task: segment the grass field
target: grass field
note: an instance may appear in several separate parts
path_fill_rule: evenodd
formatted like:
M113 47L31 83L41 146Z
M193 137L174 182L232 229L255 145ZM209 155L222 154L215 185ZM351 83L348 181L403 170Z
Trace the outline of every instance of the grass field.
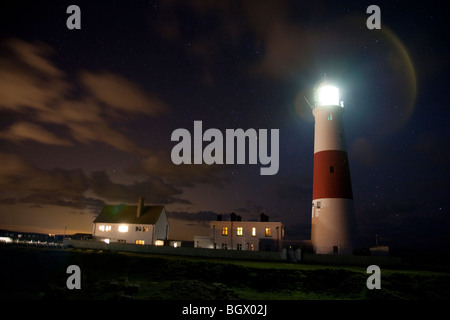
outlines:
M0 298L5 299L25 298L30 299L138 299L165 300L291 300L302 299L327 300L332 299L359 300L386 299L390 300L407 299L448 300L450 296L450 274L442 271L400 270L381 269L381 290L369 290L365 284L369 275L364 267L315 265L271 262L241 261L228 261L217 259L195 258L126 253L117 253L70 249L66 250L28 247L0 246ZM69 276L66 272L67 267L74 264L81 268L81 290L68 290L65 282Z

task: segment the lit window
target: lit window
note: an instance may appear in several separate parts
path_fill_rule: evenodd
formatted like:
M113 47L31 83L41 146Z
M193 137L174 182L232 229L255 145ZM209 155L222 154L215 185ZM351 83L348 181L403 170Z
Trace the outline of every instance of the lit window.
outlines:
M250 244L250 251L254 251L254 245L252 244Z
M227 236L228 234L228 227L223 227L222 230L222 234L223 236Z
M110 242L110 239L103 239L103 241L107 244L111 243Z
M243 234L243 228L241 227L237 227L237 234L238 236L242 236Z
M271 235L271 228L265 228L265 235L266 237L270 237Z
M128 226L126 225L119 225L118 230L120 232L128 232Z
M111 226L105 225L107 226L103 225L101 225L97 228L101 231L106 231L104 232L108 231L111 231Z
M252 229L252 236L255 237L256 235L256 229L254 226Z
M164 241L162 240L156 240L155 242L155 246L164 246Z
M136 240L135 243L139 245L144 245L145 243L145 241L143 240Z
M143 232L148 232L149 231L149 227L143 227Z

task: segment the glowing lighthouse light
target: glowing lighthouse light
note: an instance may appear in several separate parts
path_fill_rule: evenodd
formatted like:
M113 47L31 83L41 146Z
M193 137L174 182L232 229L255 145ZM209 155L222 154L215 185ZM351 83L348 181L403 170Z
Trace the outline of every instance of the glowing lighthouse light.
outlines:
M333 106L331 105L339 106L343 107L343 102L339 100L339 90L337 87L332 85L322 84L317 90L317 100L316 107L323 106Z
M326 85L321 87L318 90L318 99L317 104L318 106L333 105L339 105L339 90L336 86Z

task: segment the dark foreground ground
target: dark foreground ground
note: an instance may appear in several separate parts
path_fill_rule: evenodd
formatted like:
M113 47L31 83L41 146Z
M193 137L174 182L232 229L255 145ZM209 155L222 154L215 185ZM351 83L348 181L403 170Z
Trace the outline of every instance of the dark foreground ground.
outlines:
M369 275L364 267L347 267L268 262L211 260L181 257L64 249L53 249L5 245L0 247L0 299L62 299L66 300L89 299L136 299L165 300L246 300L339 299L362 300L382 299L392 300L405 299L450 300L450 273L444 269L436 270L403 270L381 269L381 290L369 290L366 285ZM78 265L81 270L81 290L68 290L65 282L69 276L66 272L68 265Z

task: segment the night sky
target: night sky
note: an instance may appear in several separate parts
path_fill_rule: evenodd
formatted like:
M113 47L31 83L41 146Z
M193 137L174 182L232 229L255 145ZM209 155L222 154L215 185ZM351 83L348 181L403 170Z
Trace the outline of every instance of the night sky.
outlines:
M360 245L374 245L376 235L392 247L450 247L450 217L449 88L448 20L443 9L432 1L407 1L171 1L18 1L0 5L0 229L58 233L91 232L93 220L104 204L136 204L140 195L146 196L146 204L165 205L170 219L172 239L192 240L194 235L208 235L207 223L219 213L241 215L243 220L256 220L262 212L285 225L287 239L310 239L314 133L314 118L304 96L313 101L313 90L325 73L338 84L345 107L344 122ZM261 164L219 165L173 165L170 154L177 142L170 141L174 129L185 128L192 133L195 120L203 121L203 130L216 127L224 134L226 129L279 129L279 172L275 175L260 175ZM66 7L75 3L81 8L81 30L68 30ZM373 3L381 8L381 30L368 30L366 9Z

